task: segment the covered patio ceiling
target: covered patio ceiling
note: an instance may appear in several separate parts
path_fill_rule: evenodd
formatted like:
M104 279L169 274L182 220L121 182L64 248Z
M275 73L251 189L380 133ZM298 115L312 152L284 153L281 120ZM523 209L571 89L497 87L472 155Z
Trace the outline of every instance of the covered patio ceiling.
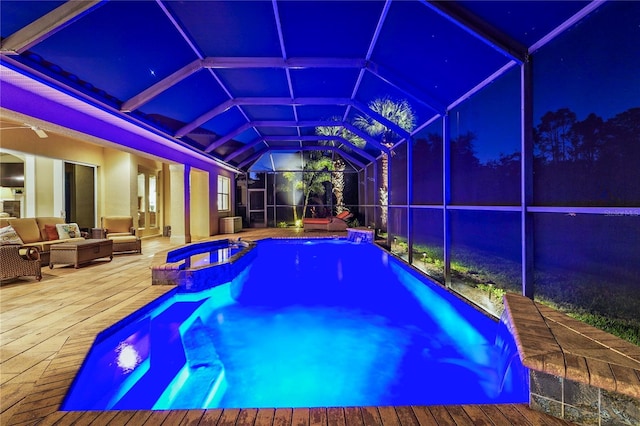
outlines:
M7 88L16 79L4 78L16 73L98 109L104 117L148 130L168 143L241 170L249 170L265 154L323 150L336 153L355 169L361 169L390 148L380 137L371 136L353 124L357 116L378 122L390 129L391 143L399 143L508 70L523 63L532 52L599 6L600 1L418 1L398 0L376 1L113 1L3 1L0 11L2 84ZM416 116L414 131L405 131L369 107L375 99L409 102ZM31 105L4 94L1 107L58 125L72 126L42 105ZM318 126L334 129L331 136L317 135ZM355 135L365 142L360 148L348 141ZM127 146L127 140L110 140Z

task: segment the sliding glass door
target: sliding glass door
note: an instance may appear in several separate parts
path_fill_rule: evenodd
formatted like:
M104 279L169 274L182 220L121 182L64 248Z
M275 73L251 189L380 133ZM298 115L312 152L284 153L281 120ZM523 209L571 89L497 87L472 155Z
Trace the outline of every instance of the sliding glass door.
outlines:
M153 171L139 169L137 178L138 188L138 215L137 219L139 235L148 235L157 234L159 230L158 217L158 175Z
M91 166L68 162L64 162L64 186L65 184L64 199L66 216L65 218L67 223L77 223L80 228L84 230L88 230L96 226L96 170L95 166Z

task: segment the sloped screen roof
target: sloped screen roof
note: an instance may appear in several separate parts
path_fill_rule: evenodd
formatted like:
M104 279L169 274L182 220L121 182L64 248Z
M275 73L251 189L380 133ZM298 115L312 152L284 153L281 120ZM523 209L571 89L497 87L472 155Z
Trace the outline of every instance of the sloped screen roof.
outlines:
M415 116L415 128L435 117L482 82L525 60L529 48L586 7L590 2L486 1L439 2L411 1L103 1L68 2L3 0L1 9L2 63L24 74L43 75L60 87L73 89L77 96L108 108L235 167L247 169L265 153L319 148L340 155L357 170L388 148L382 142L398 142L412 133L391 123L370 107L377 98L408 102ZM358 117L376 121L390 129L384 141L353 126ZM324 136L318 136L318 127L325 128ZM352 145L354 135L361 143Z

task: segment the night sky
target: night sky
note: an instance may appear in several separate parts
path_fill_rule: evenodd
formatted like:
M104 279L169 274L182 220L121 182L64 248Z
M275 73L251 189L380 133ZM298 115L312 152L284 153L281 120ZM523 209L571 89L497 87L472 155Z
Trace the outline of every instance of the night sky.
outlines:
M546 112L566 107L576 113L578 121L585 119L590 113L594 113L606 120L633 107L640 107L640 2L622 2L614 1L604 5L591 14L582 22L534 53L534 127ZM471 130L476 136L474 146L477 156L482 163L499 158L500 154L509 154L520 150L520 107L519 68L514 68L451 112L451 134L452 138Z

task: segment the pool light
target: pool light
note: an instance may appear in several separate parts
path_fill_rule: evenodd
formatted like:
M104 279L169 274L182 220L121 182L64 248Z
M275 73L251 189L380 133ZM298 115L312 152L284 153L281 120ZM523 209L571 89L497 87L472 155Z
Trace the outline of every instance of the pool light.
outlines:
M139 365L142 360L139 354L135 348L131 345L125 342L121 342L116 349L117 355L117 365L122 369L124 373L129 373L135 369Z

